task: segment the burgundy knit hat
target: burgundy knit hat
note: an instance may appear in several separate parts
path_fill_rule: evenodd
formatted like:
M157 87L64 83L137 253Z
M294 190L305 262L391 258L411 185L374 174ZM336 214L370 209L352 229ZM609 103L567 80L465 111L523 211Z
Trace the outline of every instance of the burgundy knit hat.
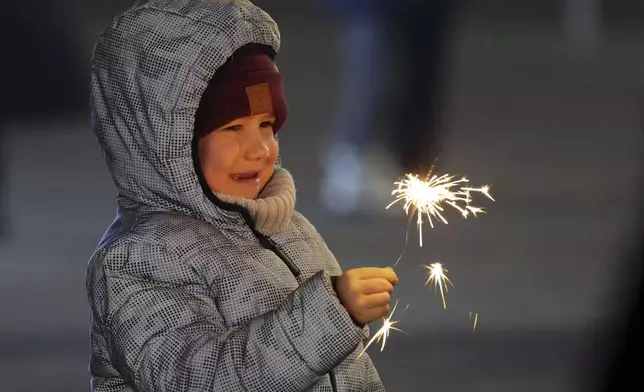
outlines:
M272 111L276 118L273 128L276 134L287 118L287 107L283 89L282 78L273 61L275 53L269 46L258 44L248 44L235 51L225 64L220 67L210 81L202 96L195 118L195 135L199 138L220 127L238 118Z

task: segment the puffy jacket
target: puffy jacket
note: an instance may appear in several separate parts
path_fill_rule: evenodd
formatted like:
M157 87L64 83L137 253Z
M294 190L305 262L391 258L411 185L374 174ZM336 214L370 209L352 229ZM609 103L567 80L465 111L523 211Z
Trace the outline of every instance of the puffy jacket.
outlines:
M194 163L193 121L200 98L213 74L237 48L252 42L268 45L279 51L279 30L270 16L246 0L156 0L137 4L117 17L102 33L96 45L92 63L92 124L118 191L118 215L101 240L87 267L87 289L91 312L91 387L94 392L299 391L380 391L384 389L368 355L359 356L368 329L357 327L336 296L331 277L341 274L340 267L315 228L295 210L295 188L290 173L279 167L256 201L205 193Z

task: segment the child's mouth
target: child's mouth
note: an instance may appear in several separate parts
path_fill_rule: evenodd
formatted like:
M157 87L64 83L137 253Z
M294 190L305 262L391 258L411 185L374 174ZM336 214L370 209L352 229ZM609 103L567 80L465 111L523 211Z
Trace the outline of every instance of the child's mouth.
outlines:
M257 183L259 180L259 172L246 172L244 173L240 173L232 175L233 179L239 182L250 183Z

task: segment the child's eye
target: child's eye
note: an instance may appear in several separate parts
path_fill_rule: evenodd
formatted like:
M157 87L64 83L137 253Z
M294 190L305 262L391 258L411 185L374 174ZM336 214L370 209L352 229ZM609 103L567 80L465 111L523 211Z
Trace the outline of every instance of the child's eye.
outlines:
M264 128L271 127L271 129L274 125L274 121L265 121L260 124L260 127Z
M223 130L230 131L238 131L242 129L242 125L238 124L236 125L232 125L228 127L224 128L223 129Z

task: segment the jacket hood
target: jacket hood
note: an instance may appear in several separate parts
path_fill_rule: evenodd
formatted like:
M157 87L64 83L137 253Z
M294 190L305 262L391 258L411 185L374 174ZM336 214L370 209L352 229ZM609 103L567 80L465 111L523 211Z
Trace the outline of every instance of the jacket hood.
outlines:
M96 44L92 60L91 93L92 125L103 151L108 167L119 193L118 200L120 205L126 208L137 208L153 211L176 211L200 217L209 221L234 218L243 219L240 214L220 207L210 201L203 191L193 160L193 147L194 119L202 95L213 75L237 49L249 43L264 44L279 52L280 37L277 25L268 14L247 0L154 0L139 3L115 18L112 24L103 30Z

